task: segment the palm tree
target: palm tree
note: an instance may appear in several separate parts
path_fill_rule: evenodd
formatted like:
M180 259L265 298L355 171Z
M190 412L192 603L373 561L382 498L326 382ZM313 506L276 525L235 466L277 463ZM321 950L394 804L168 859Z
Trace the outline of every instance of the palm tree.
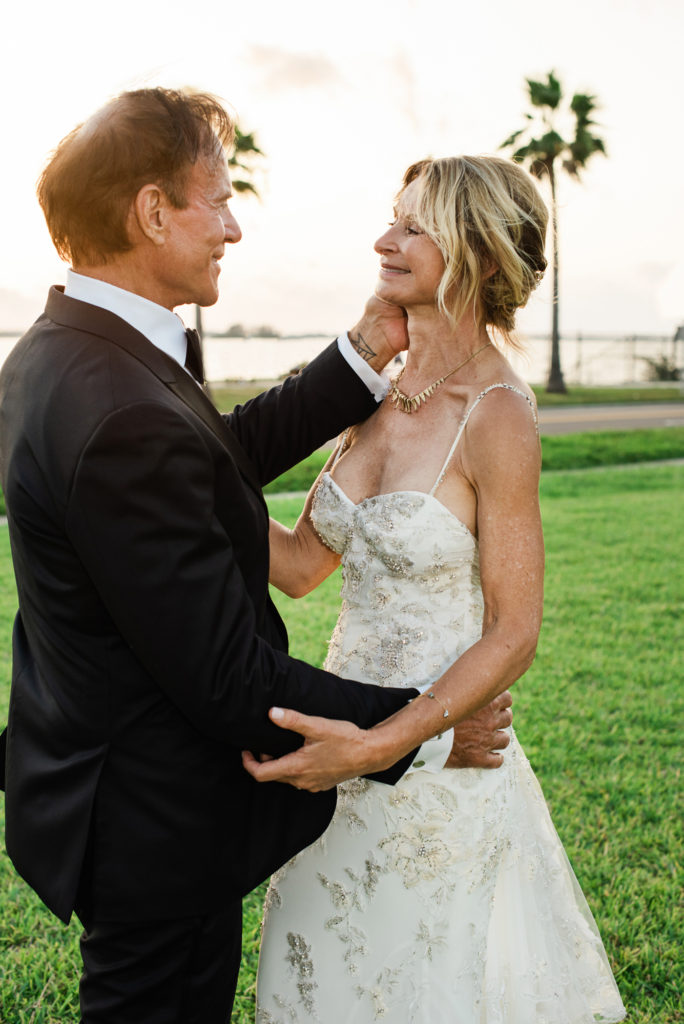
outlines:
M261 157L265 155L256 142L254 132L243 133L236 124L233 151L228 161L233 189L239 193L250 193L259 198L258 189L250 179L254 172L253 162L255 157ZM202 341L203 335L201 307L196 304L195 309L196 328ZM243 177L233 177L236 171L241 173Z
M512 159L525 164L533 175L540 179L548 177L551 195L552 235L553 254L552 258L553 290L551 359L547 387L548 392L567 393L560 364L559 305L559 258L557 200L557 160L562 160L562 168L572 177L579 181L581 171L594 153L607 154L603 140L591 132L595 124L590 116L597 107L596 96L575 92L570 103L570 110L575 119L574 137L569 141L560 135L555 125L562 114L561 103L563 96L561 85L551 70L546 82L527 79L529 99L536 111L524 114L530 124L510 135L498 148L513 149Z

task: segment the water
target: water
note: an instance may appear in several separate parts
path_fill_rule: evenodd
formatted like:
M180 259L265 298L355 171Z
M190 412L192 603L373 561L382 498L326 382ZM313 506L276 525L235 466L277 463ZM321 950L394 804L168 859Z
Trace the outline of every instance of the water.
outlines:
M588 385L615 385L642 382L647 379L647 364L643 357L656 358L664 355L671 357L673 353L673 339L659 336L633 338L602 336L563 339L561 343L561 362L566 383ZM210 337L205 340L205 360L208 380L216 382L226 380L276 380L313 358L332 340L331 336L280 339L264 338L235 339ZM545 382L548 371L550 344L547 338L532 337L524 339L526 355L509 352L509 359L521 377L533 384ZM0 336L0 366L4 361L19 336ZM684 342L679 342L678 365L684 364Z
M626 337L622 336L579 337L561 339L560 353L563 375L567 385L605 386L642 383L648 380L649 366L645 359L658 359L664 356L671 357L673 353L673 339L661 336ZM545 383L548 376L550 360L550 339L543 337L522 338L526 351L524 355L510 352L508 357L517 373L531 384ZM684 344L679 344L678 365L684 365Z

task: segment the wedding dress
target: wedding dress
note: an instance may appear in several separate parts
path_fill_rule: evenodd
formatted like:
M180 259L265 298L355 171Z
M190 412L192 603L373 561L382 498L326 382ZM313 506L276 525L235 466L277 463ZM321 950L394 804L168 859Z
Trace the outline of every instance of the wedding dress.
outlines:
M273 876L266 900L257 992L257 1024L368 1024L380 1020L393 1024L583 1024L621 1021L625 1012L595 924L552 823L537 780L511 728L511 740L500 769L414 770L393 787L358 778L340 786L336 814L324 835ZM354 506L328 473L322 478L311 509L315 528L327 545L342 555L343 602L325 666L336 674L383 685L411 686L436 680L481 634L483 607L476 538L435 496L472 410L497 384L483 391L467 410L439 477L430 492L401 491L373 496Z

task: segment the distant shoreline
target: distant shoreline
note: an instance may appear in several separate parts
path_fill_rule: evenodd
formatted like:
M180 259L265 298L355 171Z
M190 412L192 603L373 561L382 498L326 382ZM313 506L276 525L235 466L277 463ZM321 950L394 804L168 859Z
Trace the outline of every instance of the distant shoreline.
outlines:
M640 384L662 366L667 370L673 361L680 367L684 364L684 343L662 335L605 335L562 336L561 361L567 386L607 386ZM281 380L300 367L310 362L331 343L336 334L236 338L208 331L205 335L205 370L208 380L215 385L225 382L272 382ZM547 379L550 348L550 340L542 335L521 335L523 352L508 351L507 355L515 372L534 385ZM17 332L0 331L0 366L4 361L21 335Z

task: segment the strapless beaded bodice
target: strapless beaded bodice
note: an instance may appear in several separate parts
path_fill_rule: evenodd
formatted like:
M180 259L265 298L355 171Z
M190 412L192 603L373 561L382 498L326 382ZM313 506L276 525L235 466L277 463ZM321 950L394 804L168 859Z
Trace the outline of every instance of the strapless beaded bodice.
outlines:
M311 510L313 525L325 544L342 556L342 610L331 640L326 667L338 674L392 686L408 686L428 682L440 676L481 634L483 607L477 542L467 527L430 493L402 491L374 496L354 505L327 472L321 479Z

